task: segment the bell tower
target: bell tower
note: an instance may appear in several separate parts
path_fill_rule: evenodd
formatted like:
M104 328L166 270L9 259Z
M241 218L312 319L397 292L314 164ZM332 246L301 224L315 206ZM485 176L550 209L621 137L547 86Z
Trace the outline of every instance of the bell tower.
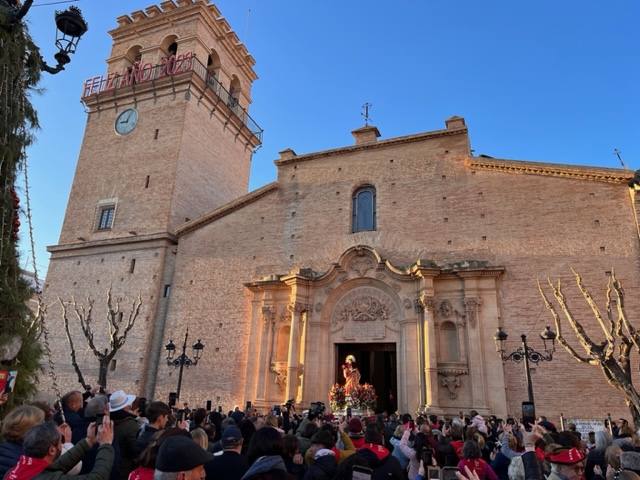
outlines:
M109 32L114 40L106 74L88 79L83 86L82 99L89 111L85 134L62 231L60 243L105 239L172 231L183 223L247 193L251 156L261 140L261 130L248 113L252 82L257 78L253 68L254 60L214 5L194 0L171 0L117 18L118 27Z
M166 310L171 289L176 240L173 233L180 225L247 193L252 153L261 144L262 130L249 114L255 61L216 7L205 0L168 0L117 18L117 27L109 32L113 42L106 73L87 79L82 86L82 100L88 113L84 136L58 245L48 247L52 255L45 288L45 297L51 305L58 298L94 298L98 309L107 287L112 286L115 294L129 297L141 293L144 301L142 316L119 357L127 363L145 360L143 368L118 372L118 377L129 382L131 391L152 395L161 347ZM69 361L64 334L55 341L61 346L61 368ZM54 325L60 314L50 307L49 316ZM86 355L87 369L96 362ZM84 345L81 337L75 344ZM74 376L69 368L69 381Z

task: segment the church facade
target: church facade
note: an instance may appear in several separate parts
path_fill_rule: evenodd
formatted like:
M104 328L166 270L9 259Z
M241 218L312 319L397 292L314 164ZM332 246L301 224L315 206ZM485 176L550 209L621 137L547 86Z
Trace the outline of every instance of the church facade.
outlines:
M543 349L539 334L551 322L537 290L536 278L562 278L574 311L590 329L598 327L578 291L571 291L573 266L601 301L612 268L627 289L629 318L640 310L635 293L640 277L636 192L628 186L634 174L624 170L496 159L472 154L466 120L453 115L441 129L383 140L373 125L353 130L354 144L302 155L287 147L275 161L278 180L247 193L251 155L263 133L248 113L254 61L215 6L199 0L170 1L118 18L108 74L86 81L83 99L90 113L59 244L53 247L45 291L59 375L68 387L76 385L57 300L95 298L95 316L106 314L100 301L109 287L123 303L139 294L144 298L141 314L126 343L110 366L110 384L143 396L165 399L176 389L176 371L166 364L164 346L170 339L180 345L185 332L205 345L201 361L185 373L180 399L199 405L208 401L229 408L249 401L263 410L293 398L301 406L324 400L332 384L341 380L341 364L347 354L355 355L364 380L377 388L379 408L454 414L474 408L482 413L518 415L527 393L522 364L503 363L492 340L499 326L510 334L508 348L517 348L520 334L527 334L533 347ZM537 412L553 417L600 418L606 413L625 415L625 406L596 368L578 364L559 346L552 361L533 366ZM77 349L87 377L94 378L97 365L89 351ZM80 330L72 326L71 336L83 346ZM564 336L575 342L567 325Z

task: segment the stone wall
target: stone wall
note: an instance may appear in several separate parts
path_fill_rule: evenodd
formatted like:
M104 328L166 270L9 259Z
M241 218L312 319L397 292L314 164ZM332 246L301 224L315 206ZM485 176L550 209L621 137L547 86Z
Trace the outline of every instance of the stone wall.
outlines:
M278 187L255 201L208 224L187 226L181 233L169 317L169 336L188 321L194 331L200 331L206 348L202 364L188 373L184 393L195 403L219 397L226 406L252 399L243 397L244 369L255 348L247 343L250 321L250 298L243 284L270 274L283 274L298 266L325 272L348 247L366 244L397 265L407 265L422 257L440 263L481 259L506 270L498 282L499 321L511 335L509 347L516 348L519 333L528 333L534 346L542 348L537 335L550 321L536 290L536 277L561 277L568 285L567 296L589 328L596 328L590 313L571 284L570 266L580 271L598 300L602 300L607 271L614 269L627 290L629 316L638 311L638 242L626 184L620 171L617 183L608 183L604 170L576 169L593 175L563 175L551 172L551 166L538 174L518 174L507 169L488 171L473 165L468 156L468 137L464 129L395 141L319 153L278 162ZM618 416L626 412L619 395L612 391L596 368L577 364L560 350L554 362L540 365L533 374L538 412L554 416L560 413L580 417L600 416L607 410ZM364 182L377 188L377 231L351 234L351 193ZM526 394L521 365L504 365L509 413L517 414ZM481 349L488 355L494 355L493 332L486 332ZM172 382L159 382L161 397L172 389ZM575 402L579 391L584 401Z

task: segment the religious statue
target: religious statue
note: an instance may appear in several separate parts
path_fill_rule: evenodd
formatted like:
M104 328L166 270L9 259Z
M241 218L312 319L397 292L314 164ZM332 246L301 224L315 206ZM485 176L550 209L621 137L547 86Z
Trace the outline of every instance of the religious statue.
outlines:
M345 379L345 394L350 397L352 393L355 389L360 383L361 375L356 363L356 358L352 355L348 355L345 360L345 363L342 365L343 375Z

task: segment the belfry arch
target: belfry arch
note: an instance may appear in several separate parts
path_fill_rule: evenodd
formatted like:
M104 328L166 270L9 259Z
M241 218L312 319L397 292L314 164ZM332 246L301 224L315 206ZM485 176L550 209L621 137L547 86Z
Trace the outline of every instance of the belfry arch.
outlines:
M420 260L407 267L397 267L369 246L359 245L348 249L323 273L307 268L299 268L285 275L275 273L244 285L252 293L250 344L257 347L247 363L245 398L259 407L268 407L292 399L304 406L316 401L326 402L329 389L340 376L338 355L350 348L356 350L362 345L390 352L385 358L392 358L395 377L384 380L396 390L394 398L400 411L415 411L427 406L431 412L456 413L461 409L472 407L485 412L506 412L506 400L502 365L494 353L481 346L487 345L500 322L496 280L504 270L481 261L471 261L449 264ZM370 380L376 381L382 367L374 368L371 355ZM283 351L283 331L289 334L286 360Z

